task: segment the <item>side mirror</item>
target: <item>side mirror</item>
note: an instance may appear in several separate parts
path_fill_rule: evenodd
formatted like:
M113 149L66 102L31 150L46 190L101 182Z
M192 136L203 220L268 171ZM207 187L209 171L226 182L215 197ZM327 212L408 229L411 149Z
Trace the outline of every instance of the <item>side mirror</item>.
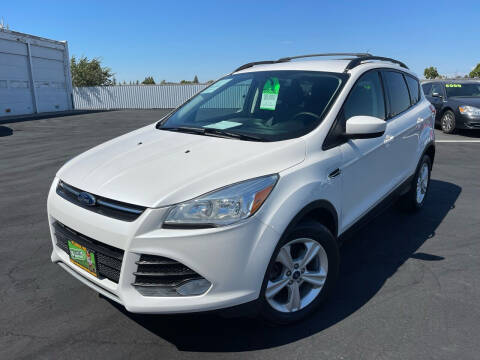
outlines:
M356 116L349 118L346 122L346 130L345 135L349 138L372 138L379 137L383 135L386 129L386 122L385 120L370 116L365 116Z
M441 98L442 97L440 93L436 92L433 92L432 95L432 97L436 97Z

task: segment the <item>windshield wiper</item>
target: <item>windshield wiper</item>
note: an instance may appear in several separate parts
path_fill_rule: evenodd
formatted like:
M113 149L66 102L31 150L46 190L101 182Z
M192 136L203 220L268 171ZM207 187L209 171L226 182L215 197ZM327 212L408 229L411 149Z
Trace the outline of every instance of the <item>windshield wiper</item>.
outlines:
M258 136L230 132L222 130L217 129L192 127L184 126L178 127L158 127L158 129L163 130L175 131L180 132L190 133L209 136L213 136L227 138L233 138L242 140L257 141L267 141L266 139Z
M208 133L215 134L224 137L233 138L242 140L257 141L267 141L266 139L255 135L244 134L231 132L217 129L210 129L206 128L205 130L207 134Z
M201 128L193 127L181 126L179 127L158 127L159 130L161 130L175 131L179 132L192 133L204 135L205 133L205 129Z

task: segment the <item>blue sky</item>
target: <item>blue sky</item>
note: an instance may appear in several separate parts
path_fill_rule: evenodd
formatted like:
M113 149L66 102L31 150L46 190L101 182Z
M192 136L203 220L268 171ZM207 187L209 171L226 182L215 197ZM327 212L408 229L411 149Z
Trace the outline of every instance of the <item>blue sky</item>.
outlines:
M441 74L468 73L480 60L480 2L414 1L284 1L250 0L236 1L184 1L103 1L6 1L0 7L0 14L13 30L69 42L70 55L102 58L105 65L111 67L119 81L143 80L145 76L153 76L157 82L164 78L168 81L191 80L197 74L201 82L217 78L246 62L317 52L370 52L377 55L399 58L422 77L424 68L431 65L436 66Z

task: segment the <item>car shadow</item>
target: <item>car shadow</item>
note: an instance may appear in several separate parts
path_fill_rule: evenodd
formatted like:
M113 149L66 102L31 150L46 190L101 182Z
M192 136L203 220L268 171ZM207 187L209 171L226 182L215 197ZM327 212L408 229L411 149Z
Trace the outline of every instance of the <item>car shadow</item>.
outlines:
M210 352L233 352L257 350L280 346L308 337L332 326L353 314L375 296L389 278L408 260L412 258L416 261L441 261L445 259L439 254L429 254L417 251L423 244L435 235L436 229L454 206L462 188L454 184L432 179L427 201L423 209L415 214L404 213L396 206L391 207L353 235L341 248L342 262L337 287L327 303L306 320L293 325L281 327L270 326L259 319L246 318L233 318L227 319L214 314L162 315L143 315L128 313L122 306L110 302L127 316L152 333L173 344L181 351Z
M11 135L13 134L13 130L11 128L4 126L0 126L0 137L12 136Z

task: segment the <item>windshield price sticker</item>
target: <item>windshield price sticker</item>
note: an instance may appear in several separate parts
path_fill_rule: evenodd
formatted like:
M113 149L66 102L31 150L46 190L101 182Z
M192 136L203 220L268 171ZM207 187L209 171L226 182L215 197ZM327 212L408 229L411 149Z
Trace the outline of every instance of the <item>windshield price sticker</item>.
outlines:
M215 91L232 80L233 79L222 79L213 84L202 92L203 94L210 93L214 92Z
M275 76L267 79L263 88L261 101L260 105L260 109L267 110L275 110L276 105L278 97L280 86L279 80Z
M447 84L444 86L449 87L462 87L462 85L460 84Z
M229 121L221 121L216 123L204 126L202 127L207 128L209 128L222 130L230 128L235 127L242 125L242 123L235 122Z

